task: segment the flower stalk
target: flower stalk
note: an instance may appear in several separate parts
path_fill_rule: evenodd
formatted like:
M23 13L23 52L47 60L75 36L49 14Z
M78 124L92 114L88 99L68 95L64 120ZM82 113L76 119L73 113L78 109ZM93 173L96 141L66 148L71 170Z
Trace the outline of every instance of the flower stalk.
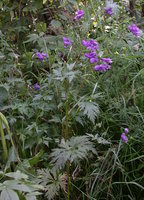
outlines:
M66 141L69 137L68 123L69 121L69 108L68 95L69 83L67 79L65 81L65 85L66 99L66 105L65 109L66 117L65 132L65 139ZM70 175L69 177L70 169L70 164L69 159L66 164L67 178L67 200L70 200Z
M1 117L0 119L0 131L2 144L4 155L4 159L5 161L8 157L8 151L5 138L3 128L3 123Z

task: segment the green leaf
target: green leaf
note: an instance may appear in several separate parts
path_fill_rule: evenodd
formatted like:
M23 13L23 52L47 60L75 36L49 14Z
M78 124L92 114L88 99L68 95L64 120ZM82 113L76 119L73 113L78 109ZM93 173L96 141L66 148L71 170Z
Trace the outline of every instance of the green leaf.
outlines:
M30 38L26 41L23 42L26 43L33 42L33 43L37 42L37 41L39 37L37 34L31 34L27 37Z
M42 149L40 152L36 154L33 158L29 159L29 162L31 166L33 166L39 162L44 152L43 151Z
M8 98L8 92L4 87L0 86L0 109L2 107L4 103Z
M60 21L56 20L52 20L51 22L52 23L50 24L56 28L58 28L62 25Z
M26 200L36 200L36 196L28 195L25 196Z
M73 4L77 4L77 1L75 0L68 0L68 2Z
M33 0L34 7L37 9L39 9L43 7L42 3L43 5L43 0L35 0L34 2Z
M54 169L50 171L51 170L44 169L40 169L42 170L38 170L38 177L37 182L42 185L43 185L43 188L44 186L46 192L45 195L46 196L48 200L53 200L55 196L56 195L60 194L58 193L60 189L64 190L65 192L66 186L66 179L65 174L62 174L54 170Z
M88 136L92 138L92 141L96 141L95 140L100 144L105 144L103 145L107 144L111 144L112 143L102 137L100 137L97 133L96 135L90 134L87 133Z
M74 162L76 164L81 160L85 158L87 158L89 152L96 153L95 149L92 142L90 141L88 136L76 136L78 137L73 137L66 141L63 139L62 138L60 145L59 143L58 148L54 149L50 156L52 159L52 163L54 163L56 168L56 169L60 169L65 167L65 165L68 160L72 163Z
M28 176L27 175L22 173L18 170L19 171L14 172L6 173L6 176L13 178L17 180L23 179L27 180L28 178Z
M9 155L7 163L5 169L8 169L9 168L11 163L14 162L18 161L17 160L17 158L13 147L12 147L9 152Z
M88 115L87 116L93 123L95 123L95 119L99 113L99 109L97 104L94 102L88 101L90 102L80 102L78 105L80 106L80 110L83 110L84 115Z
M0 196L0 200L19 200L19 198L16 192L10 189L6 189L2 191Z
M47 31L46 30L46 23L42 22L40 22L36 24L36 29L38 33L43 32Z
M59 14L58 16L63 20L67 21L67 18L63 15Z

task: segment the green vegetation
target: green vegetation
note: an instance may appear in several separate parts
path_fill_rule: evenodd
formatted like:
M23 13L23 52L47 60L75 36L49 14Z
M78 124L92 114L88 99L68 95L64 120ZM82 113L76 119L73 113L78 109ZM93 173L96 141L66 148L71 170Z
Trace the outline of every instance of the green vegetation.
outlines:
M2 0L0 4L0 144L0 151L1 155L0 162L0 200L65 200L110 200L144 200L144 94L144 31L143 27L144 17L144 6L143 1L130 1L78 0Z

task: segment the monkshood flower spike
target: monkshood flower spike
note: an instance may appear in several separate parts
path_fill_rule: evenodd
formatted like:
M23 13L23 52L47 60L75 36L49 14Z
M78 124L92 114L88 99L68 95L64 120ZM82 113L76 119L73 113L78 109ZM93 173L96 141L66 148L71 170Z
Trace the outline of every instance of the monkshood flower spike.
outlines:
M104 9L106 14L110 15L111 17L113 14L113 8L111 7L105 7Z
M130 25L129 24L128 28L131 33L132 31L132 34L136 36L138 39L140 37L141 33L139 28L134 24Z
M63 37L64 47L65 48L68 46L72 46L72 42L69 38Z
M75 14L74 20L75 19L77 21L83 17L84 15L84 14L83 10L77 10Z
M47 58L47 54L45 53L43 53L37 52L36 55L39 59L41 61L43 61L44 58Z

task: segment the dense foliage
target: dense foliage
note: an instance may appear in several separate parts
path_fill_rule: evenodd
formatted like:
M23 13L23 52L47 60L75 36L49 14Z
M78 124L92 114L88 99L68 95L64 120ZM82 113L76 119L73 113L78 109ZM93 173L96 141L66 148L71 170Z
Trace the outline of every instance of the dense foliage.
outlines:
M119 200L124 199L143 199L144 193L144 101L144 32L144 6L143 1L114 1L92 0L3 0L0 4L0 130L1 147L0 170L0 200L7 200L66 199L70 200L103 199Z

